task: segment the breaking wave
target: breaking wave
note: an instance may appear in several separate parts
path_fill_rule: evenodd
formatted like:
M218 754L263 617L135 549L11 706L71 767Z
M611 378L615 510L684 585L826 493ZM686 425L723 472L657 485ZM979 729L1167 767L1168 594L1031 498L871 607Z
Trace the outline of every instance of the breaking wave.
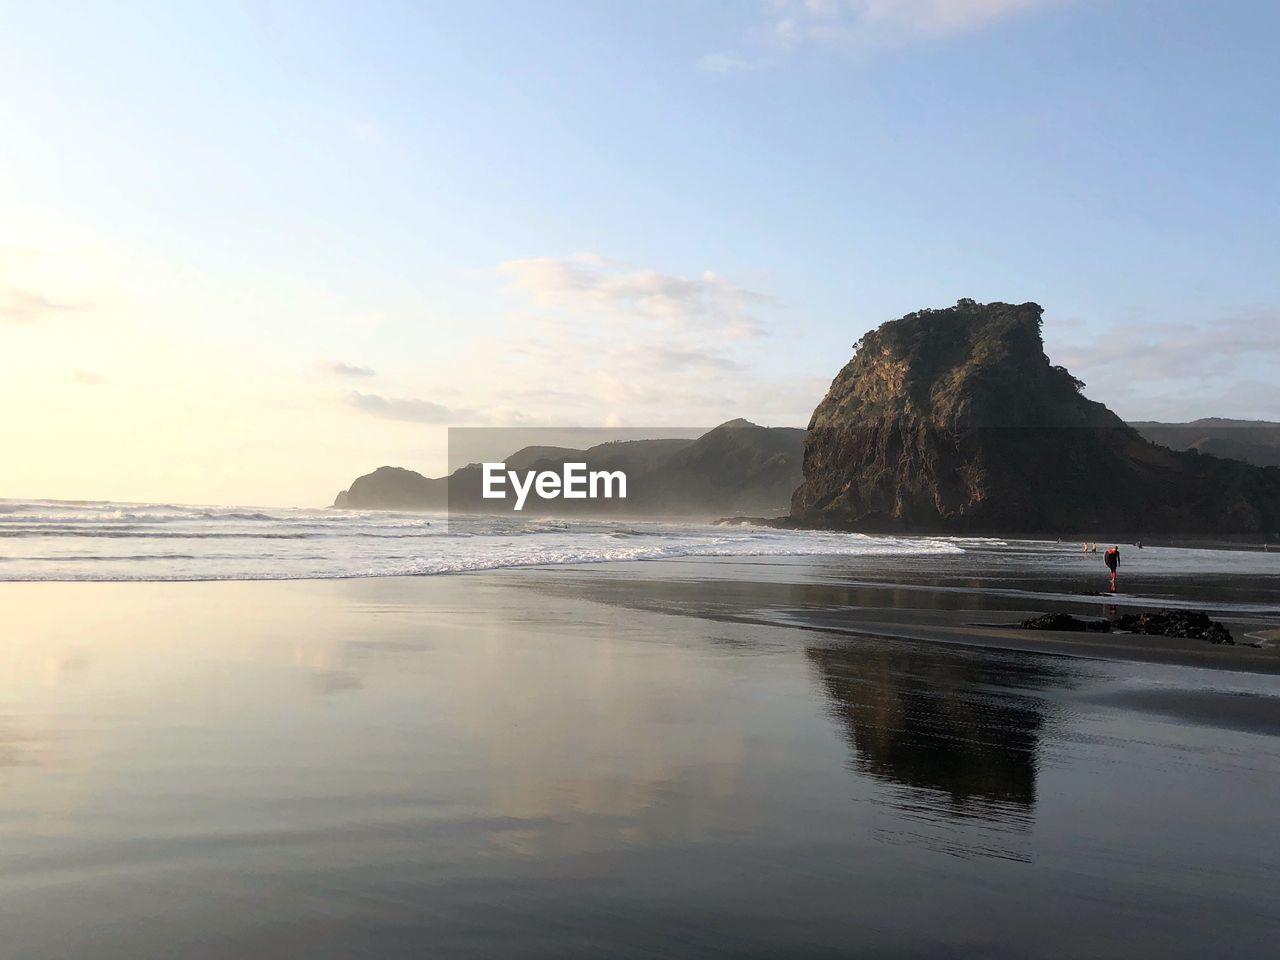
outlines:
M8 501L0 501L0 580L167 580L292 579L432 575L528 566L694 558L921 555L962 553L962 546L944 539L870 536L855 534L630 521L626 523L514 517L446 517L394 512L279 509L76 501Z

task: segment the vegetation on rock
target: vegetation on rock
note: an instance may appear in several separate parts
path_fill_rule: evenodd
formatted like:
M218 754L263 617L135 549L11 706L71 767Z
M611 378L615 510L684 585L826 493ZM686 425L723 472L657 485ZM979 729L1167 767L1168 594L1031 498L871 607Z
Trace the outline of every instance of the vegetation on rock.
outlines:
M1082 395L1083 383L1045 357L1042 336L1042 308L1036 304L980 303L964 299L949 309L917 311L866 334L814 413L805 439L804 482L792 498L792 521L801 525L872 531L1078 535L1096 532L1120 536L1252 534L1275 539L1280 528L1280 470L1169 449L1151 443L1104 406Z

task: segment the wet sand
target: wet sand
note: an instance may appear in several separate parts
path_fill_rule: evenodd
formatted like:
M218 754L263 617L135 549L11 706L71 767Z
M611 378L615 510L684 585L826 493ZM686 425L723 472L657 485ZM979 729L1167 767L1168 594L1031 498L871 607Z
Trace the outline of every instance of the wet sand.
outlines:
M1280 843L1274 799L1280 787L1280 690L1242 649L1099 657L1075 637L1030 639L966 623L1006 620L1028 593L936 590L937 570L915 571L915 583L886 583L876 570L812 563L700 561L541 568L449 577L290 582L0 584L6 626L0 687L0 910L8 955L25 958L454 957L848 956L1125 957L1269 956L1280 933ZM1233 614L1267 630L1265 583ZM1212 669L1159 661L1203 653Z
M613 564L596 572L584 567L522 572L526 578L549 589L563 589L567 582L577 594L606 602L748 622L780 624L852 636L882 637L1105 660L1155 663L1275 675L1280 671L1280 581L1269 577L1235 578L1233 592L1258 602L1245 612L1236 604L1217 605L1192 578L1170 578L1155 592L1081 597L1050 577L1021 578L1013 590L997 579L958 584L938 581L934 569L893 574L916 582L884 582L846 577L838 564L765 561L749 562L682 561L667 563ZM1231 630L1236 645L1215 645L1200 640L1117 632L1103 634L1021 629L1017 623L1044 612L1064 612L1085 620L1112 618L1118 613L1159 609L1169 605L1205 610Z
M937 617L912 611L884 610L835 612L802 611L796 618L814 628L851 634L890 637L1108 660L1159 663L1232 671L1242 671L1265 674L1280 674L1280 646L1253 648L1239 631L1234 635L1241 638L1235 646L1215 645L1199 640L1118 632L1104 634L1038 630L1032 631L1009 626L1009 619L978 624L959 615ZM1038 610L1012 611L1034 617Z

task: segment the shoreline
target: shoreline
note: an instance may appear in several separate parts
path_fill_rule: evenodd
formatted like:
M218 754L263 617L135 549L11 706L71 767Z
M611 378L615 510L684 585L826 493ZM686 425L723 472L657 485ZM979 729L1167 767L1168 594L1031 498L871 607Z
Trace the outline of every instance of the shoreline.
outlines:
M229 944L236 955L269 955L280 943L322 953L337 930L367 930L366 904L392 905L418 956L470 937L488 951L497 895L516 898L515 921L571 927L595 919L616 930L618 878L660 911L659 935L634 955L680 952L666 931L705 922L717 904L741 903L719 928L729 932L776 909L778 892L828 918L837 954L848 926L903 908L902 930L934 930L934 905L978 890L962 912L1031 917L1026 890L1059 908L1067 929L1098 909L1128 930L1134 898L1151 895L1151 870L1178 870L1187 848L1198 852L1159 910L1203 901L1208 874L1224 929L1265 938L1273 839L1247 811L1268 810L1280 772L1280 697L1274 677L1238 672L1241 650L1200 649L1194 669L1101 661L1133 652L1017 635L992 625L1028 599L853 585L852 575L926 581L946 565L887 558L878 564L680 562L526 568L453 577L13 585L0 591L8 622L3 815L12 826L5 916L10 941L21 956L148 956L131 933L152 937L158 908L178 917L183 929L159 928L167 944ZM750 933L769 957L811 940L814 914L805 912L783 938L767 922ZM973 941L958 937L904 950L931 955L969 951Z
M862 524L818 523L790 516L768 517L736 515L718 518L711 522L717 526L740 526L751 525L774 529L901 537L968 539L1000 539L1012 542L1078 544L1115 544L1137 549L1154 547L1255 552L1280 552L1280 542L1258 533L1212 535L1192 533L1186 534L1145 534L1139 531L1110 531L1109 537L1102 537L1099 531L1004 531L981 529L961 529L946 527L931 529L917 527L908 529L892 524Z
M835 614L823 615L806 610L798 619L802 628L843 634L847 636L888 638L965 646L979 648L1117 662L1146 663L1268 675L1280 675L1280 647L1254 647L1237 642L1236 646L1214 645L1205 641L1171 637L1123 633L1097 634L1025 629L999 624L960 623L940 624L910 618L875 620L854 618L854 623L837 621Z
M700 618L859 637L880 638L1117 662L1145 663L1280 676L1280 615L1209 613L1231 629L1236 645L1215 645L1201 640L1119 632L1103 634L1021 629L1010 623L1053 609L1097 617L1098 597L1046 599L1028 607L1029 597L908 582L850 585L846 583L761 581L711 577L695 580L627 575L626 564L615 564L608 575L594 576L595 571L572 568L525 568L486 572L490 577L517 582L561 583L591 598L650 610L645 594L687 594L662 609ZM744 602L738 610L713 609L717 585L736 602L739 594ZM1128 604L1122 594L1113 602L1138 609L1158 609L1163 602L1155 597ZM679 561L650 561L646 565L668 566ZM1258 640L1275 646L1250 646ZM1213 603L1198 604L1213 612Z
M770 557L703 557L516 566L418 575L221 579L131 580L37 580L0 582L0 589L101 589L104 585L163 590L174 601L173 590L197 588L267 591L322 588L326 583L343 590L365 584L379 591L400 588L423 599L450 592L449 583L478 580L501 586L562 592L567 586L585 599L712 620L797 629L850 637L880 638L1097 660L1156 664L1280 676L1280 611L1216 611L1211 598L1052 595L1037 599L1034 586L1015 591L997 585L964 587L903 575L894 580L812 579L832 558L815 558L782 566L768 563ZM1203 609L1230 629L1237 645L1215 645L1199 640L1118 632L1103 634L1021 629L1012 623L1051 610L1096 618L1100 602L1144 610L1166 606Z

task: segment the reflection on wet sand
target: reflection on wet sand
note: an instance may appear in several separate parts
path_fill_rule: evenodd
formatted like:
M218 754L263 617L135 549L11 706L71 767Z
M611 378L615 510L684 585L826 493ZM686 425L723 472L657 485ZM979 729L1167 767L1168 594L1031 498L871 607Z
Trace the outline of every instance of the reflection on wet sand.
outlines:
M1035 802L1037 746L1044 719L1042 702L1033 692L1041 687L1070 684L1071 671L1050 659L869 638L855 641L814 645L805 654L818 669L822 688L846 730L857 770L881 781L938 794L951 815L1019 820L1028 816ZM710 601L703 582L567 578L536 583L599 603L711 620L735 619ZM817 584L717 583L713 596L721 602L728 595L739 618L767 617L767 607L818 607L869 606L890 600L880 588L851 588ZM955 605L955 595L915 592L907 598L926 607Z
M1269 956L1278 918L1270 905L1278 851L1270 815L1280 764L1276 740L1243 713L1227 727L1172 718L1250 692L1253 713L1270 705L1268 687L1238 679L1207 701L1195 673L855 635L832 591L740 579L687 579L688 566L636 569L316 583L7 585L3 599L11 640L0 663L0 955L27 958L425 957L932 956ZM841 633L814 626L813 605L829 602ZM810 609L809 623L769 615L777 607Z
M852 751L851 769L881 786L876 797L887 816L872 832L887 842L915 844L954 855L1029 860L1029 833L1034 820L1039 743L1046 720L1046 705L1038 690L1074 685L1079 667L1049 658L871 637L839 641L820 631L805 632L823 638L805 649L805 657L818 669L819 695L827 699ZM742 653L763 652L796 643L802 637L785 628L762 631L751 624L770 621L770 609L844 609L913 604L919 609L948 610L973 599L954 594L826 584L737 582L717 583L713 592L701 581L559 577L528 579L543 589L618 607L712 621L735 621Z
M1011 839L1028 832L1034 817L1039 740L1045 723L1043 702L1031 691L1068 679L1040 658L1020 660L945 648L860 642L835 646L815 646L805 650L836 717L845 728L855 769L889 787L884 801L912 824L912 830L934 828L934 834L893 831L895 839L913 839L956 854L981 854L1026 859Z

